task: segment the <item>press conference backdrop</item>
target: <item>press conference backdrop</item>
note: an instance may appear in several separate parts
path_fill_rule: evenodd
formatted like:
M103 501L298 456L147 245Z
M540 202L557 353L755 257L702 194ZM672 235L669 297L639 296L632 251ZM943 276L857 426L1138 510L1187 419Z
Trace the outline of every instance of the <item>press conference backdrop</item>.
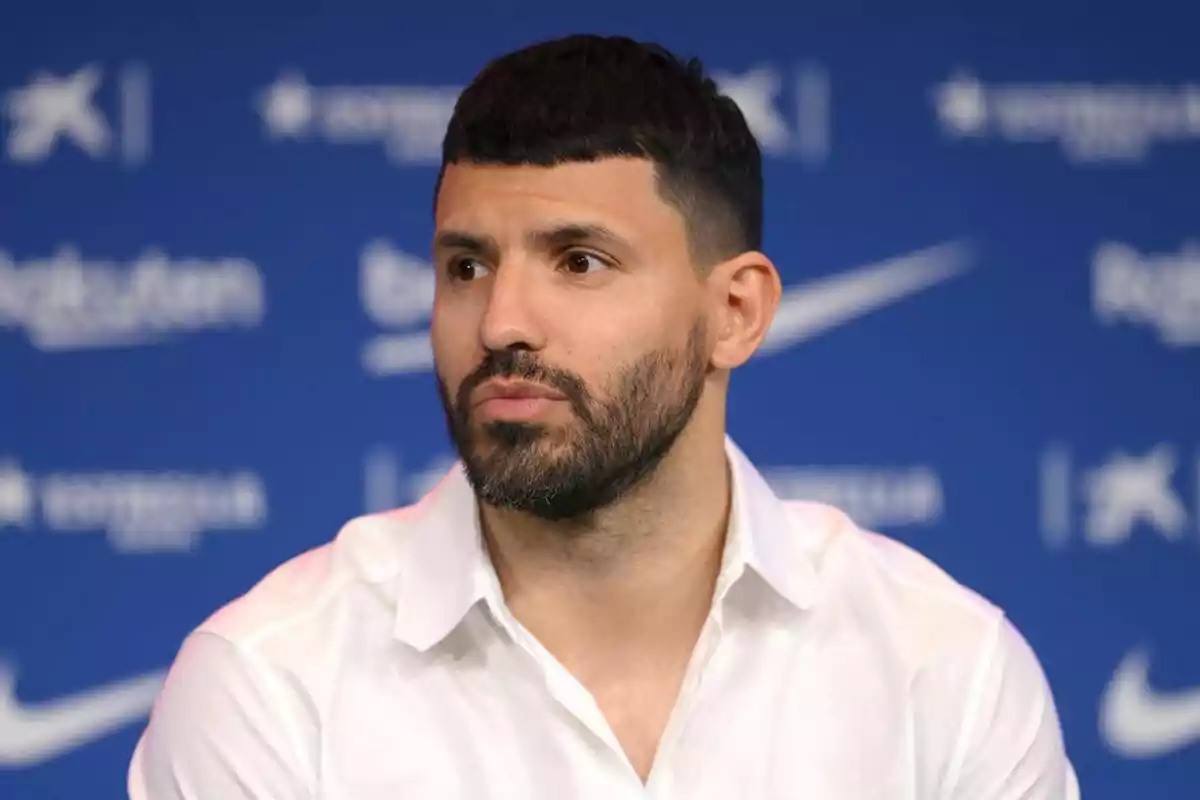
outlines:
M162 675L188 631L283 560L330 539L348 518L414 500L452 459L429 369L431 199L441 136L458 91L488 57L536 39L581 29L646 36L705 59L743 110L766 154L767 249L781 269L786 291L766 347L734 380L730 432L785 496L832 501L870 527L908 542L1008 611L1042 658L1088 799L1200 797L1200 191L1200 69L1194 17L1162 16L1148 6L1083 16L1023 2L989 18L916 13L857 18L801 8L712 7L513 10L475 0L452 10L213 13L206 17L135 14L121 7L4 11L0 76L0 798L123 797L126 764Z

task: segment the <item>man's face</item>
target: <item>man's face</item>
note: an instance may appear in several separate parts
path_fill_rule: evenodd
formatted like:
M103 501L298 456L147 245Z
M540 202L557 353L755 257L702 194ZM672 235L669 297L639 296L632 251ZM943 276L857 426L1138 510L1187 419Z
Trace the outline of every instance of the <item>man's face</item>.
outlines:
M546 519L576 518L617 500L658 464L688 422L701 397L708 365L708 340L703 309L703 282L692 266L683 216L657 194L652 164L633 158L547 167L449 165L438 196L433 260L438 275L431 330L439 390L452 436L478 497L490 505L524 511Z

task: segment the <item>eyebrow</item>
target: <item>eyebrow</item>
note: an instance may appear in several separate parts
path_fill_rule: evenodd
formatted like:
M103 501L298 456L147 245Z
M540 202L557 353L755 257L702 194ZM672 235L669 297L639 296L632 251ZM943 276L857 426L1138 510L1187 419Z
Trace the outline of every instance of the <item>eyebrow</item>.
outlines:
M566 223L550 227L545 230L531 233L529 237L530 244L548 249L558 249L573 245L593 243L620 249L629 249L630 245L625 239L603 225L588 223Z
M562 223L528 234L526 238L529 245L535 249L556 250L575 245L596 244L619 250L633 249L628 241L605 226L592 223ZM457 249L475 253L494 261L499 260L499 245L493 237L468 233L463 231L447 230L438 234L434 243L437 249Z
M435 250L461 250L481 255L489 260L496 260L499 248L494 238L487 236L480 236L458 231L448 230L438 234L435 241Z

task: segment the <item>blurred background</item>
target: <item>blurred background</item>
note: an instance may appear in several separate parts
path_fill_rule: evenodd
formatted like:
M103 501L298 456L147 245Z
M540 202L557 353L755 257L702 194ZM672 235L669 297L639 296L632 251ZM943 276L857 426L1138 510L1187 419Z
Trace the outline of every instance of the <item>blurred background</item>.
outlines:
M204 8L203 13L83 3L6 5L0 15L0 799L124 797L125 768L162 674L187 632L286 558L329 540L350 517L414 500L451 462L425 341L433 278L426 262L440 139L458 91L491 56L538 39L583 30L647 37L703 59L741 106L765 153L768 251L782 270L786 293L767 347L735 377L729 430L785 496L832 501L865 525L908 542L1006 610L1038 651L1058 700L1067 743L1089 800L1200 796L1200 117L1200 53L1196 6L1137 3L1073 6L1018 0L997 11L744 2L557 4L366 5Z

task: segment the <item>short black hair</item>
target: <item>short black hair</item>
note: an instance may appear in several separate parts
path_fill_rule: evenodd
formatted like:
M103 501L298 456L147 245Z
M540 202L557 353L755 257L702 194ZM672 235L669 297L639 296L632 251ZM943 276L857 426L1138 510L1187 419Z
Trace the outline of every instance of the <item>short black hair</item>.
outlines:
M660 194L680 210L686 220L692 257L707 265L762 246L763 188L761 151L739 107L706 74L699 58L684 60L660 45L635 41L629 37L579 34L534 44L491 60L459 95L444 138L438 187L448 163L549 165L621 156L647 158L655 164Z

